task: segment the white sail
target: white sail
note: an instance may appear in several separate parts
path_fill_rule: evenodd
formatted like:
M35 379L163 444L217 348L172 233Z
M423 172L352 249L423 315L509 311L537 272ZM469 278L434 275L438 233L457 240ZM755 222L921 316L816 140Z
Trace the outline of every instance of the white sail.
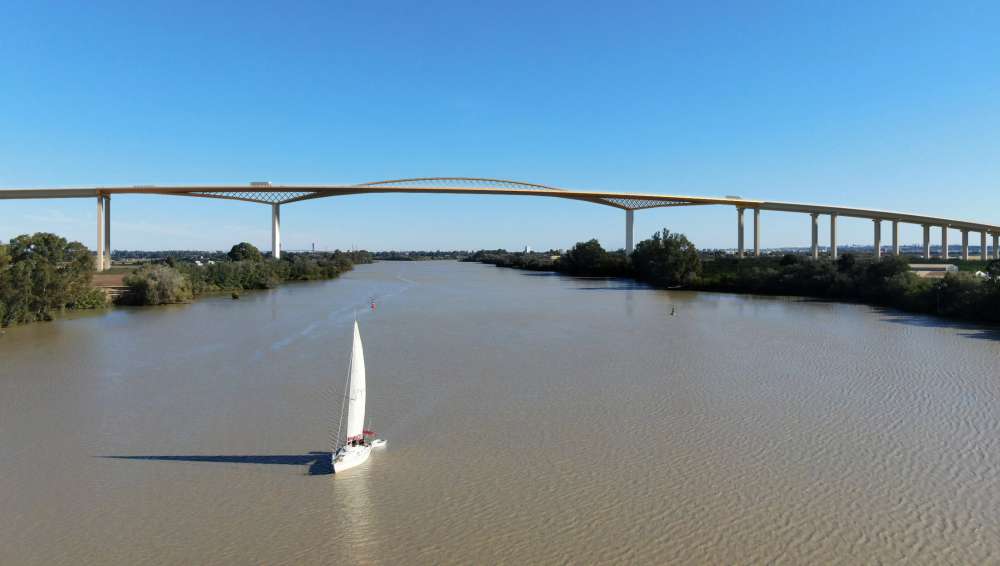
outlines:
M356 320L354 326L353 344L350 362L350 378L346 436L348 440L363 435L364 427L366 396L366 375L362 344L358 325Z

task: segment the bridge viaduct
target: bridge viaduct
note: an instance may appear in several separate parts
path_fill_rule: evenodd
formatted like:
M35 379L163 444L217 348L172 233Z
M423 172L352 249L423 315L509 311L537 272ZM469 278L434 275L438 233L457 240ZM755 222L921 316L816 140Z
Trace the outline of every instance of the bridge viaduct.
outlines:
M468 178L416 178L347 185L277 185L261 182L244 185L194 186L157 186L149 185L97 187L0 189L0 199L95 198L97 203L97 268L102 271L110 266L111 235L110 208L112 195L140 194L168 195L235 200L270 205L272 214L272 255L281 258L280 206L316 198L373 193L519 195L578 200L616 208L625 211L626 252L632 253L634 240L633 220L635 210L664 207L718 205L734 207L737 213L737 255L743 258L747 253L744 238L744 217L747 210L752 211L753 237L753 255L759 256L761 251L760 214L762 210L808 214L811 218L811 253L813 258L819 258L819 217L829 217L829 249L831 258L838 258L837 221L840 216L873 220L873 244L876 258L882 254L882 222L891 222L891 254L900 254L899 229L900 222L923 226L923 257L931 258L931 228L940 229L941 257L948 260L948 229L958 229L962 235L961 259L969 259L969 233L979 233L981 259L988 259L988 238L992 235L992 257L1000 260L1000 225L900 212L818 204L809 204L727 197L707 197L655 194L571 190L536 184L494 179Z

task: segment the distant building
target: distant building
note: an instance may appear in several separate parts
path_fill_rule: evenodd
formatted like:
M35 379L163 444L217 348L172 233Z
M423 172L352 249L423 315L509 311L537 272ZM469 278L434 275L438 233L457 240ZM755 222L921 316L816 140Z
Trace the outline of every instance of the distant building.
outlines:
M532 253L532 250L529 245L528 247L527 244L524 248L523 253Z

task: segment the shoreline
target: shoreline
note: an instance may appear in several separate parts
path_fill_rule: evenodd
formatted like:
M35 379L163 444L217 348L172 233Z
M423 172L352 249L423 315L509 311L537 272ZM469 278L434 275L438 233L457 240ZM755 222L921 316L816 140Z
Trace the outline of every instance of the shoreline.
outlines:
M516 265L491 263L487 261L471 261L480 264L526 272L544 272L577 279L587 279L624 280L643 285L652 290L669 291L681 291L723 294L738 296L796 299L801 301L858 305L892 312L902 316L916 316L938 321L967 324L978 329L1000 331L1000 322L918 310L912 310L893 305L859 299L811 294L799 294L775 291L728 288L721 285L686 285L662 287L643 281L632 275L621 274L615 275L578 275L551 268L527 268Z

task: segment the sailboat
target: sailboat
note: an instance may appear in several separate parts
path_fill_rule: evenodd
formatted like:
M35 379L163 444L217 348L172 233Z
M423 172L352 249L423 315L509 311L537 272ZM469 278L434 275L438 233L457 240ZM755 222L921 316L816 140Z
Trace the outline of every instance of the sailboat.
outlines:
M374 431L364 429L366 401L366 374L362 343L358 324L355 319L353 333L353 341L347 390L345 397L347 405L346 419L347 423L346 433L342 441L339 428L337 437L339 445L331 457L334 472L338 473L364 463L368 458L373 447L385 446L386 440L374 438ZM344 415L342 410L341 417L341 425L343 425Z

